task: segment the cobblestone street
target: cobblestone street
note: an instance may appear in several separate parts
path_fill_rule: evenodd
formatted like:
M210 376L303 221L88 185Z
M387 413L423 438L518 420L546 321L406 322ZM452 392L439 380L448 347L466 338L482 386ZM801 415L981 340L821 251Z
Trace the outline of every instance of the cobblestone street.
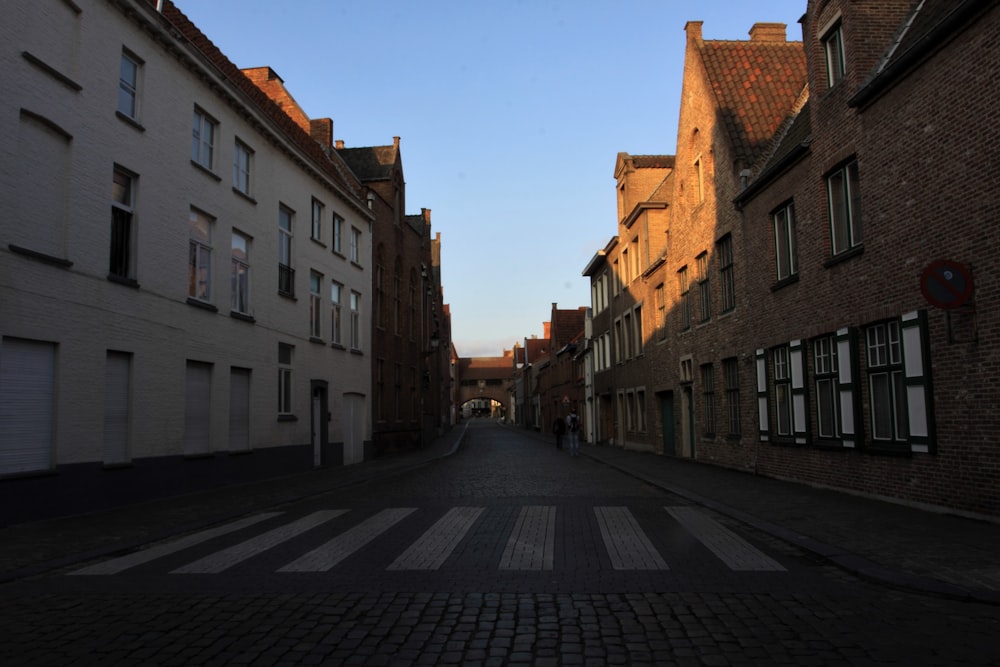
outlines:
M955 599L869 582L770 534L588 458L571 458L536 436L483 421L472 422L457 452L426 465L276 505L256 506L248 496L245 516L172 536L137 549L124 549L10 581L2 588L0 663L24 665L297 665L320 664L419 665L634 665L1000 665L1000 606ZM107 529L95 516L92 531Z

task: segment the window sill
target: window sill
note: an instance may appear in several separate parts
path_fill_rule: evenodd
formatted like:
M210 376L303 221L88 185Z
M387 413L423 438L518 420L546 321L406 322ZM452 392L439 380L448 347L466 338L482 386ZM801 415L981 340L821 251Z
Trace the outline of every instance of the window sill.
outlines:
M256 206L258 202L250 194L246 193L234 186L233 185L232 191L240 197L244 199L252 204Z
M295 422L299 420L295 415L291 414L279 414L277 418L277 422Z
M186 302L189 305L208 311L218 313L218 308L210 303L205 302L199 300L192 297L187 297Z
M310 237L310 241L316 245L317 245L325 249L325 248L329 247L327 245L319 239L312 237Z
M350 353L354 355L363 356L364 354L365 353L361 350L356 348L350 348Z
M212 178L218 182L221 182L222 178L208 167L192 159L190 164L203 173Z
M257 321L255 319L253 316L237 311L231 311L230 316L231 318L246 322L253 324Z
M309 336L309 340L311 343L325 345L325 341L321 338L313 336Z
M140 286L138 282L134 279L116 275L114 274L107 274L107 280L114 283L129 287L138 289Z
M899 442L885 442L881 441L873 442L870 441L864 451L872 455L908 458L912 456L912 452L909 443Z
M73 266L73 262L69 260L36 251L13 244L9 244L8 247L10 251L51 265L63 268L69 268Z
M295 293L286 292L279 290L278 295L284 298L288 299L292 301L297 301L297 299L294 294Z
M797 273L788 276L777 281L770 287L770 291L773 293L783 288L796 283L799 281L799 277Z
M330 346L331 348L341 350L346 350L347 348L341 344L336 342L332 342Z
M333 248L332 253L334 255L344 260L346 260L347 259L345 255L339 250L337 248Z
M364 271L364 267L360 264L357 262L353 260L350 261L351 265L355 267L355 268L359 270Z
M823 265L825 268L829 268L863 254L864 247L862 243L849 249L831 257L826 260Z
M141 132L145 132L145 127L135 119L126 115L120 111L115 110L116 115L120 120Z

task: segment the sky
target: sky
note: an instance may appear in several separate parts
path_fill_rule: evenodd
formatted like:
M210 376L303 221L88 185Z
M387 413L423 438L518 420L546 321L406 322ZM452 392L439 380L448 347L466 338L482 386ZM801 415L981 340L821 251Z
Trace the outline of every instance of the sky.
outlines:
M754 22L785 22L789 40L800 40L806 0L698 0L378 0L174 0L175 4L240 68L271 66L309 118L332 117L335 137L350 147L388 145L399 135L406 190L406 214L431 209L432 234L440 233L444 302L451 306L453 343L460 357L497 356L533 335L541 337L553 303L566 310L590 305L589 281L581 271L618 231L614 168L617 154L674 154L687 21L702 21L705 40L747 40Z

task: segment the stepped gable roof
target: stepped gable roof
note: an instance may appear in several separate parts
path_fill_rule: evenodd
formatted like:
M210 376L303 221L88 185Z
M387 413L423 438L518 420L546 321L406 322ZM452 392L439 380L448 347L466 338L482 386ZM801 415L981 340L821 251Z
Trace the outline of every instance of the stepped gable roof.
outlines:
M361 181L387 180L391 178L393 170L398 160L399 151L397 145L350 148L337 148L337 153L341 155Z
M704 40L698 47L711 87L714 92L722 123L737 156L743 157L748 164L755 162L770 145L772 139L786 119L807 83L806 59L802 43L779 40L758 40L744 41Z
M586 314L586 307L572 310L557 309L553 311L552 332L552 349L559 350L574 341L585 328Z
M221 75L244 94L259 111L277 126L289 141L310 157L314 164L332 181L342 188L345 193L353 195L360 209L367 210L360 200L360 184L341 159L333 157L275 102L249 79L235 64L230 61L212 41L184 15L171 0L164 0L162 15L177 31L219 71ZM146 4L155 7L158 0L145 0Z

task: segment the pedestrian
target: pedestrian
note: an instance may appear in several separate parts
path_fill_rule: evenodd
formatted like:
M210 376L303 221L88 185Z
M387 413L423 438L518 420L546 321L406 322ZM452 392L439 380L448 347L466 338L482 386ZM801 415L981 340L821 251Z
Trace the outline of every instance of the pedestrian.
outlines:
M563 437L566 431L566 422L561 416L557 416L554 421L552 429L556 440L556 448L561 450Z
M566 419L569 441L570 452L572 456L579 456L579 439L578 435L579 425L579 420L575 408L574 408Z

